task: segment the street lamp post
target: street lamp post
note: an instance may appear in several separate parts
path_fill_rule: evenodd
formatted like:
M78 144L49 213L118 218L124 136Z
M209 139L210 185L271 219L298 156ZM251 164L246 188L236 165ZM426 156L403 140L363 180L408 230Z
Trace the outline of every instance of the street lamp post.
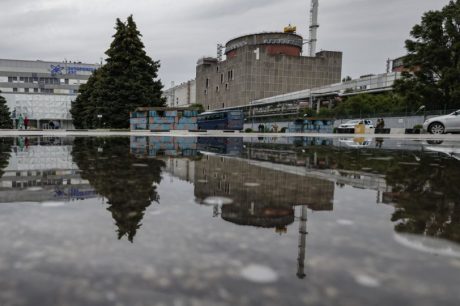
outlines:
M99 114L97 115L98 121L98 127L101 128L101 120L103 116L101 115L103 114Z

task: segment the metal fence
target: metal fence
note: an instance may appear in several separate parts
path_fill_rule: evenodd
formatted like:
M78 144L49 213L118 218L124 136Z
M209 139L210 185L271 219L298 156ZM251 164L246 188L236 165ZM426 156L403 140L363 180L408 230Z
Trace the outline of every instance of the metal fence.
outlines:
M402 117L421 116L426 117L439 116L449 114L454 112L459 109L449 109L445 110L443 109L441 110L420 111L398 112L381 113L377 112L361 113L345 115L339 115L331 116L338 120L342 119L353 119L374 118L397 117Z

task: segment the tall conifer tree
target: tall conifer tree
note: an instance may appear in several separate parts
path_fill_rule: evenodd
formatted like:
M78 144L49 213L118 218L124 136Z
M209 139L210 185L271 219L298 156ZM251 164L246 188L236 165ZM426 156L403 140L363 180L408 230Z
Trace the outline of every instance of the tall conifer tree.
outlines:
M79 128L127 128L129 124L129 112L134 111L137 107L158 106L164 106L166 101L161 97L163 85L158 78L159 61L154 61L146 54L144 45L141 40L142 36L138 30L132 16L130 16L124 24L120 19L116 20L116 32L110 47L106 52L107 57L106 64L95 72L86 85L81 87L79 96L73 105L71 110L75 126ZM102 114L102 118L97 117Z
M7 105L6 99L2 96L0 95L0 129L11 129L13 128L13 124L8 106ZM1 94L1 90L0 93Z

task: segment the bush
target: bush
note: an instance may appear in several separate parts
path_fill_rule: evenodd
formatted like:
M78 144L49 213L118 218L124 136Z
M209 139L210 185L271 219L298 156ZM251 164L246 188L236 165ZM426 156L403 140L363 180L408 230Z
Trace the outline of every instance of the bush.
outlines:
M286 133L287 131L287 127L283 127L282 129L281 127L280 133Z
M250 128L246 128L245 131L245 133L251 133L254 131Z
M330 118L334 117L334 111L330 109L326 108L321 108L319 112L316 116L319 118Z
M414 125L413 129L422 129L423 127L423 125L419 124L415 125Z

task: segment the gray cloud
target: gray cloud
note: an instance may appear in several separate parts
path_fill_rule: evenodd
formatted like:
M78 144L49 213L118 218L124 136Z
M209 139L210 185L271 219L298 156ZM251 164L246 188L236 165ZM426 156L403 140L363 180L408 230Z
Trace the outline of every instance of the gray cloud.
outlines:
M202 1L204 2L200 9L193 11L190 16L195 17L209 19L216 19L228 16L234 16L246 13L263 8L270 7L275 4L279 4L281 2L278 0L235 0L231 1L225 0L216 0L214 1ZM210 2L213 5L209 5Z
M96 0L1 0L0 19L0 58L59 60L65 59L93 63L99 61L110 44L116 17L124 19L132 13L141 31L147 51L152 58L161 60L160 76L167 87L171 81L179 83L194 77L197 58L216 54L216 42L224 43L234 37L255 32L280 30L289 23L297 24L300 35L308 36L309 0L192 0ZM344 51L344 64L343 75L357 76L369 73L380 73L384 71L386 59L404 54L404 40L408 38L411 27L420 21L422 13L428 10L438 9L447 4L449 0L320 0L320 23L318 49Z

